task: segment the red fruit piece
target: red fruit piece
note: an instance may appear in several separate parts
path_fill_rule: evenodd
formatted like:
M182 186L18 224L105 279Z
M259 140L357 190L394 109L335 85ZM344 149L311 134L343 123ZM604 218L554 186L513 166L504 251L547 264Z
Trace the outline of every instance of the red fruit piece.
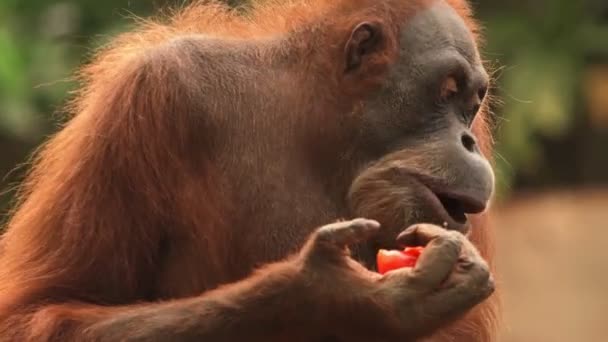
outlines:
M424 247L406 247L403 251L395 250L386 250L382 249L377 252L377 269L381 275L393 270L408 267L414 267L420 254L423 252Z
M403 252L404 253L411 256L416 257L416 258L420 256L424 249L425 248L420 246L418 247L406 247Z

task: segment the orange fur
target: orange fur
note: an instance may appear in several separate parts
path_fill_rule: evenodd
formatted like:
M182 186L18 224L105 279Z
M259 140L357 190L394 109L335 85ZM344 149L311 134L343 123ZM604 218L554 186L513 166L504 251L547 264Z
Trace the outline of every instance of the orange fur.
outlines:
M328 47L328 54L342 52L330 43L344 40L353 23L370 16L389 23L396 31L400 22L431 1L324 0L280 1L270 0L254 6L244 16L214 1L195 4L153 21L140 21L140 29L120 36L100 52L91 64L82 69L80 76L85 85L68 108L73 117L39 152L19 195L19 201L1 241L3 247L0 259L0 340L61 340L98 318L111 316L115 309L73 306L69 302L121 307L128 304L161 298L149 298L159 262L158 243L169 233L185 239L199 239L205 256L197 266L212 275L198 281L195 275L184 274L182 279L164 280L184 283L184 292L210 289L235 277L223 270L234 237L226 228L226 222L238 203L231 203L227 182L214 160L215 137L211 134L214 123L180 114L183 109L198 105L199 90L192 87L197 68L191 54L175 51L172 44L180 44L179 39L193 35L203 35L228 41L269 40L288 33L296 36L314 34ZM468 317L439 335L441 341L495 341L497 303L491 299ZM313 57L304 68L312 73L311 80L322 74L327 81L313 92L330 105L364 91L338 86L342 79L330 72L337 67L326 57ZM476 220L472 238L485 256L491 260L491 233L483 216ZM484 118L476 121L475 130L487 156L491 151L491 139ZM468 6L463 0L447 0L466 20L473 32L477 32ZM305 54L315 49L311 41L297 41L294 49ZM259 60L270 59L281 50L259 50ZM395 57L388 55L377 65L383 65ZM207 128L206 133L193 132L192 127ZM164 226L172 226L175 231L165 232ZM51 306L58 303L69 303L64 306Z

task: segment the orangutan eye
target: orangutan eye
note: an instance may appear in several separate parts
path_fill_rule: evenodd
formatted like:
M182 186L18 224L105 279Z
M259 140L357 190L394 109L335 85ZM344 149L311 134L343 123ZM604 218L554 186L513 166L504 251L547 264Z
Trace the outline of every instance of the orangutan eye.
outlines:
M458 94L459 90L458 82L456 80L453 76L449 76L442 82L440 90L440 99L443 101L448 101L455 97Z

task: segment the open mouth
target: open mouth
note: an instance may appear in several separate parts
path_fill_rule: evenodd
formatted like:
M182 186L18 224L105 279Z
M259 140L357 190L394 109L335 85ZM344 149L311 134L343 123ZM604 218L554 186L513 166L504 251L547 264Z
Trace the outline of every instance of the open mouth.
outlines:
M461 225L466 224L468 220L466 214L474 214L482 212L485 208L485 204L479 201L462 194L452 193L441 193L433 192L443 207L443 209L453 221Z
M477 198L480 196L475 196L474 192L448 186L444 183L442 184L420 177L418 178L427 190L427 197L435 211L438 219L444 220L440 223L447 229L453 229L461 231L466 231L468 224L468 219L467 214L476 214L484 211L486 207L486 202L484 198Z
M466 224L467 220L466 213L464 209L464 206L462 202L454 198L446 197L436 194L448 215L456 222L462 224Z

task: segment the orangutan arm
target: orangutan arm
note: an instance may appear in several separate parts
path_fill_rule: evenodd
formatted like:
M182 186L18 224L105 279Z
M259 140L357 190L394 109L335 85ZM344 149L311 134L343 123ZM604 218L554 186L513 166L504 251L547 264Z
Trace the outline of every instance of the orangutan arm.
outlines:
M5 332L4 336L14 336L14 340L29 341L197 341L233 341L244 336L253 341L271 340L283 332L290 331L297 335L305 331L299 331L310 326L309 318L319 314L311 312L311 306L297 300L302 297L293 292L297 290L293 285L297 271L293 264L285 262L273 265L248 279L205 294L198 297L155 303L138 304L116 307L101 306L84 303L59 303L37 307L33 312L28 309L0 323L0 331Z
M298 255L286 261L270 265L245 280L223 287L194 298L119 307L111 307L67 302L34 306L24 305L21 311L0 317L0 332L11 340L30 341L202 341L234 341L246 337L248 341L316 340L331 336L355 341L412 339L427 335L465 313L492 293L492 284L485 266L472 247L459 233L448 232L438 227L424 226L410 228L399 238L405 241L415 241L428 246L414 270L395 271L384 277L365 270L345 253L346 245L364 241L377 232L379 225L373 221L359 219L325 226L318 230Z

